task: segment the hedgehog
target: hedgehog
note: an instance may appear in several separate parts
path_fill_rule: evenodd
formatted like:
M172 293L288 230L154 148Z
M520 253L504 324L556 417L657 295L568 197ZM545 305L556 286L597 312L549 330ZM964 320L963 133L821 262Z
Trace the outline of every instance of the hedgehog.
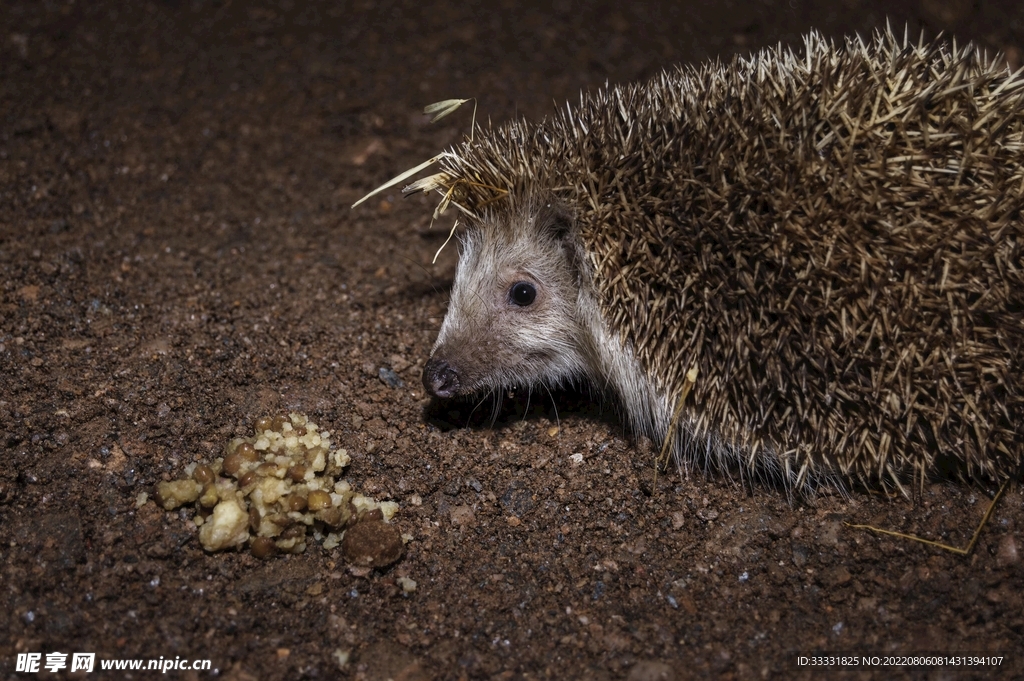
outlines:
M970 479L1019 477L1024 455L1024 77L971 45L899 38L887 27L868 40L849 38L837 44L812 31L796 51L779 46L746 57L667 70L646 83L604 87L536 124L518 120L486 129L474 123L473 136L432 159L440 170L405 187L407 193L436 190L459 211L461 252L447 313L422 376L425 389L436 398L582 381L616 401L633 432L667 443L681 468L721 469L780 482L789 490L813 489L828 481L903 492L935 476Z

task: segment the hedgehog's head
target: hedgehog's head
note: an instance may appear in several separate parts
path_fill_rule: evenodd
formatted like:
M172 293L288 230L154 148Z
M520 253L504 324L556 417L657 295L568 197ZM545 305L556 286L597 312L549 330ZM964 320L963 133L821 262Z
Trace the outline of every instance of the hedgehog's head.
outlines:
M580 312L581 287L586 279L572 215L550 202L534 200L514 204L510 199L504 210L493 212L468 229L462 238L462 250L447 314L423 375L424 386L429 394L442 398L507 387L560 383L586 372L585 323Z

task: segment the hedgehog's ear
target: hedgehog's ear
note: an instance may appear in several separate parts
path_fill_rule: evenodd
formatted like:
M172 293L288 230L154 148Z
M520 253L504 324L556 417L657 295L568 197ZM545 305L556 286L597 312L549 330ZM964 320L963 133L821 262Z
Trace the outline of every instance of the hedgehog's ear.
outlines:
M584 251L578 237L578 228L575 217L569 209L558 203L552 202L544 205L538 214L539 224L544 233L553 241L559 244L570 266L575 273L577 280L586 277L586 259Z
M574 218L567 208L556 203L546 203L539 212L537 218L542 229L555 240L564 242L574 233Z

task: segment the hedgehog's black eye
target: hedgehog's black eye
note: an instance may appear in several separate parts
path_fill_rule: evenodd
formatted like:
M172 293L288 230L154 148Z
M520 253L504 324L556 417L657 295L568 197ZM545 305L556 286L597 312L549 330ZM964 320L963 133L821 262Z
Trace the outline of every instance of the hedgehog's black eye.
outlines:
M518 282L512 285L509 295L511 302L517 306L524 307L531 305L536 298L536 289L532 284L525 282Z

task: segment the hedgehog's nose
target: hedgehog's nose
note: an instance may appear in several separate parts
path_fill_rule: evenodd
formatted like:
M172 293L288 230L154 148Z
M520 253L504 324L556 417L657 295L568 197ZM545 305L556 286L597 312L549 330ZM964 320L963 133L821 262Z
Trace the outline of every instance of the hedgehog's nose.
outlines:
M458 373L446 360L432 356L425 366L423 374L423 384L427 392L436 397L446 399L456 395L460 386L460 381Z

